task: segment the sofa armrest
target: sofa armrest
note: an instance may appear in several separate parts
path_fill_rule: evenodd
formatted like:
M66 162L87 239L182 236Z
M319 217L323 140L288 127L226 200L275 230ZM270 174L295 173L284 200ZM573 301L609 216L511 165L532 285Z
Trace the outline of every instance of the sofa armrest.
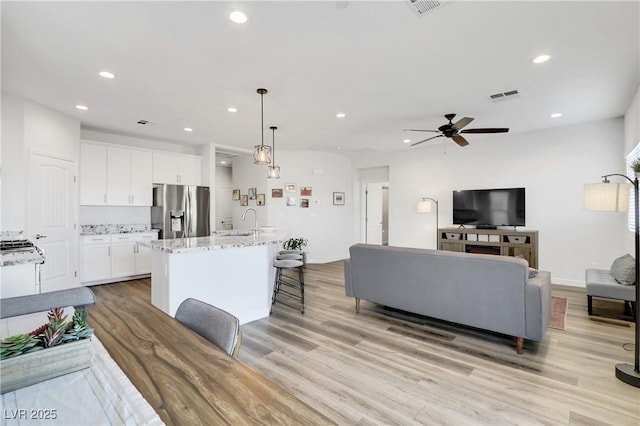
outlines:
M345 291L346 296L355 297L353 293L353 284L351 274L351 260L346 258L343 262L344 269Z
M531 340L542 341L544 337L551 315L551 283L550 272L544 271L540 271L536 277L528 279L526 286L525 303L526 333L526 338Z

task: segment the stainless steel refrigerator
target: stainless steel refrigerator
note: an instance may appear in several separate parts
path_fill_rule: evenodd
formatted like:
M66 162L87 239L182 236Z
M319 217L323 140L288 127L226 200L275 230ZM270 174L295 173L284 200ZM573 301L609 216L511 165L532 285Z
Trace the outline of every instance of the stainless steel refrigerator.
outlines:
M158 239L167 239L210 236L210 198L209 187L160 184L155 184L153 190L153 204L151 210L151 223L152 227L160 230Z

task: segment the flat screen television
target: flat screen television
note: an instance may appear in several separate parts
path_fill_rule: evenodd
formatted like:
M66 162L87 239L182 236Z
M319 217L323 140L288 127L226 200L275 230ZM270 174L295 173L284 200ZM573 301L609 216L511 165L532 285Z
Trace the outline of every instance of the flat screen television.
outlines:
M459 225L473 225L480 228L494 228L498 226L525 226L525 188L507 188L505 189L485 189L453 191L453 223Z

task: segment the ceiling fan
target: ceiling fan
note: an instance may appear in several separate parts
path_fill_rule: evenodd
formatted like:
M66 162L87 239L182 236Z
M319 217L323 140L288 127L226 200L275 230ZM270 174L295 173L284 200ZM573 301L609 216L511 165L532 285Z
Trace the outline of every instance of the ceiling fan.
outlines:
M403 131L434 132L441 134L410 144L411 147L439 137L445 137L450 138L460 146L465 146L469 144L468 141L459 133L466 133L470 134L477 133L504 133L510 130L507 128L481 128L460 130L469 124L475 118L465 117L454 123L452 121L456 114L451 113L444 116L450 122L443 125L436 130L412 129L403 129Z

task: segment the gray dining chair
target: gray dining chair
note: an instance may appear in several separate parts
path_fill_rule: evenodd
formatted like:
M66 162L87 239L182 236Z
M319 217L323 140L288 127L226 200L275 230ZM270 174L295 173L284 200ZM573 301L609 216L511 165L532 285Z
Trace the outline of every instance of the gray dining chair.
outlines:
M231 314L219 308L196 299L188 298L181 303L178 308L175 315L175 319L182 324L216 345L233 357L237 358L239 352L241 340L241 335L238 318Z

